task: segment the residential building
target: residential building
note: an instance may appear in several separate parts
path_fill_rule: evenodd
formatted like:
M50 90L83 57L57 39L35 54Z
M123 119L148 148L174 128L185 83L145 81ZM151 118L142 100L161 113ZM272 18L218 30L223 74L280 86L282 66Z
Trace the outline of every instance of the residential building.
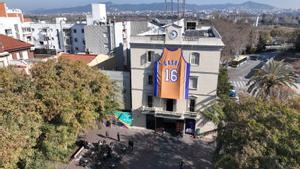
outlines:
M87 15L87 24L89 25L93 25L102 23L106 23L107 21L106 5L104 4L91 4L92 12L91 10L91 15Z
M114 83L116 88L115 90L116 96L116 100L119 104L119 109L126 111L130 111L131 109L131 99L130 82L131 84L130 77L130 72L122 71L121 71L102 70L101 71L101 72L107 75L113 82L113 85Z
M110 56L101 54L102 55L86 54L74 54L64 53L60 53L56 56L59 58L65 59L73 61L79 61L84 63L91 67L99 66L100 65L105 65L103 64L107 63L106 61L110 59Z
M87 24L79 23L75 23L71 28L71 36L70 40L71 46L71 53L81 53L86 51L85 31L84 28L86 25Z
M163 129L167 131L179 133L188 133L192 134L198 131L203 132L211 129L215 127L212 122L206 123L202 114L203 110L212 104L217 99L217 86L221 51L224 46L220 35L214 27L207 27L201 26L196 22L181 20L172 23L164 24L156 22L152 23L150 30L140 34L132 36L130 45L131 51L130 61L131 79L131 91L133 119L133 126L151 129ZM167 64L179 65L179 61L173 61L162 63L159 62L163 54L163 49L170 52L172 48L175 51L182 50L182 56L179 57L189 65L190 72L185 75L187 83L179 83L180 86L185 85L186 98L172 98L157 96L153 95L157 85L162 85L163 78L154 73L154 65L161 64L169 65ZM168 77L167 82L173 78L174 82L178 80L177 71L173 74L165 73L164 77ZM171 88L165 88L167 96L179 91L171 90ZM159 72L156 67L155 72ZM185 72L188 72L186 67Z
M13 38L5 35L0 35L0 67L3 67L12 66L23 71L28 74L31 63L27 60L33 58L33 53L31 49L33 45Z
M30 43L32 42L31 33L31 28L29 27L29 23L31 23L31 20L28 18L24 18L22 11L19 9L9 9L4 2L0 2L0 34L6 35L14 38L17 39Z
M90 53L97 54L107 54L112 56L116 63L115 70L123 70L127 67L128 69L128 60L130 44L129 45L130 39L130 22L125 21L123 22L116 22L112 20L107 20L106 15L105 4L92 4L92 15L87 15L87 24L84 29L85 33L86 46L86 50Z
M67 19L62 17L63 18L56 18L56 22L54 23L47 23L43 21L42 21L38 23L34 23L30 24L30 28L31 27L33 31L32 33L34 46L38 49L42 49L55 50L56 52L60 52L77 53L85 52L85 47L84 28L85 24L78 23L74 24L72 24L66 23Z

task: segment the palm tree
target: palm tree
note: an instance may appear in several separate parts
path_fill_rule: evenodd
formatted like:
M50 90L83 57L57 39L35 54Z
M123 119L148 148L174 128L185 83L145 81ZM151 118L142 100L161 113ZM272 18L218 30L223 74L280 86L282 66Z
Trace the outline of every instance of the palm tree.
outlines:
M297 76L292 67L291 67L282 61L277 61L271 60L273 61L268 62L263 68L256 71L255 75L251 77L251 78L247 84L248 88L248 92L251 93L256 96L260 97L267 98L271 96L275 96L278 91L282 88L284 87L288 87L289 88L293 86L296 87L295 82Z

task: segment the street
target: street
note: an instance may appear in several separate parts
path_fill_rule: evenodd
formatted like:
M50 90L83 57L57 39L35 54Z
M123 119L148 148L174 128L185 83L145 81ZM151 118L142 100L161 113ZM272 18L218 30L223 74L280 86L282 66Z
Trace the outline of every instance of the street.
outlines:
M278 52L267 52L265 53L257 54L260 59L256 60L251 60L249 59L236 68L229 67L228 70L228 74L230 83L232 84L237 91L243 91L247 90L247 83L252 74L255 69L261 67L264 62L262 61L263 59L268 60L277 56L278 54Z

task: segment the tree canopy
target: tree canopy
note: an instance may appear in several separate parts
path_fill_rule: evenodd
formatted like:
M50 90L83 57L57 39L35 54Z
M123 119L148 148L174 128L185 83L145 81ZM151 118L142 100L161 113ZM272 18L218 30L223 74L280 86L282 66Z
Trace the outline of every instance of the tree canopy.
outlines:
M74 147L78 134L86 128L94 126L96 120L115 110L119 106L114 100L114 88L108 77L80 62L73 62L65 60L59 60L36 64L31 70L31 75L29 76L16 72L11 69L0 69L0 163L0 167L9 169L18 167L21 168L41 168L40 164L45 164L49 161L65 161L70 154Z
M290 87L295 86L296 75L295 72L292 67L288 65L282 61L274 61L272 60L262 67L262 69L257 70L255 74L251 78L248 83L249 87L248 92L260 97L267 98L271 96L272 97L276 96L279 93L277 92L283 88L281 87Z
M217 141L217 146L215 162L216 168L230 169L234 168L239 169L295 169L300 167L300 114L299 109L295 109L296 105L300 103L293 102L286 104L276 101L266 101L251 98L239 104L230 103L224 106L225 118L225 128L219 131Z

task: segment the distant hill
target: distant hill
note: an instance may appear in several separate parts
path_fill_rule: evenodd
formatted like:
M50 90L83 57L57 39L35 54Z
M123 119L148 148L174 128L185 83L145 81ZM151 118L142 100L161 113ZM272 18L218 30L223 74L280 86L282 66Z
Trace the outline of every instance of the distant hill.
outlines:
M232 9L249 11L252 10L270 10L274 9L274 7L269 5L248 1L247 2L239 4L228 3L224 4L205 5L187 4L186 5L186 9L191 11L208 10L232 10ZM165 9L165 4L163 3L154 3L144 4L146 3L138 4L115 4L110 2L106 2L108 12L109 11L160 11L164 11ZM29 12L32 14L47 14L68 13L78 13L87 12L91 11L91 6L89 5L84 5L86 6L81 6L65 8L51 9L39 9L31 11ZM174 10L176 10L177 6L176 2L175 4L174 2ZM169 9L171 5L170 3L169 3L168 4Z

